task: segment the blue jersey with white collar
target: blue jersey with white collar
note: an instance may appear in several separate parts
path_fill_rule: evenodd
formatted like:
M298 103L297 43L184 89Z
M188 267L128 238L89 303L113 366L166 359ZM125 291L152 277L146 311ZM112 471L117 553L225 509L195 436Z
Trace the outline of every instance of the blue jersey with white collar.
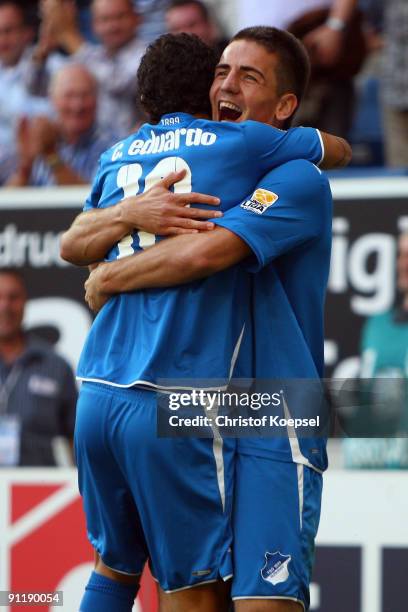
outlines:
M155 387L160 379L228 379L233 369L249 316L250 276L240 265L229 270L187 285L165 289L151 289L113 296L97 315L83 349L78 369L79 379L98 381L117 386L137 385ZM296 128L286 132L252 121L239 124L211 122L180 113L165 116L158 125L145 125L135 134L117 144L101 157L100 168L84 209L109 207L125 197L145 191L170 172L186 168L186 177L174 187L174 191L210 193L221 198L221 209L225 211L238 203L244 195L250 192L265 172L291 159L302 158L318 163L323 155L320 134L312 128ZM145 249L162 238L136 231L109 250L106 259L112 260Z
M273 170L261 179L252 195L215 222L240 236L252 248L253 256L247 265L254 274L252 282L253 300L253 325L254 337L250 346L243 344L237 365L241 375L250 369L249 360L253 360L253 375L259 379L294 379L299 387L299 396L302 402L302 383L296 379L316 380L323 375L324 303L330 263L332 200L328 181L314 165L303 160L295 160ZM321 437L297 437L293 433L289 436L259 439L249 438L239 440L239 451L270 456L280 460L296 461L323 470L327 467L326 440ZM303 395L312 388L304 384ZM288 399L289 412L291 407Z

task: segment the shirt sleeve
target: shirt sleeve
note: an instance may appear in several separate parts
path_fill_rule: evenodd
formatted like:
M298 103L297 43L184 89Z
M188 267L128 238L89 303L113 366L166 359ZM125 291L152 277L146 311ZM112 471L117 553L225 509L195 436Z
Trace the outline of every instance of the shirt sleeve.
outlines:
M256 272L276 258L318 237L324 232L329 231L331 226L332 202L330 188L327 180L315 166L303 160L296 160L288 163L271 171L260 180L254 192L240 204L227 211L222 218L213 220L216 224L232 231L248 244L255 257L248 260L248 270Z
M304 159L318 165L323 161L324 153L323 142L319 131L314 128L297 127L285 131L253 121L249 121L242 124L247 145L249 158L249 163L256 163L259 167L262 175L274 168L291 160Z

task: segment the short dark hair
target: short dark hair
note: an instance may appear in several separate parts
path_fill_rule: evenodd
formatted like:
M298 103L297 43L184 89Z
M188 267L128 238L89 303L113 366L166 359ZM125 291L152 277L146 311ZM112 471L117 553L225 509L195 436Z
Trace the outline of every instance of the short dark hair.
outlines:
M209 11L207 7L204 3L199 0L171 0L166 8L166 12L172 9L182 7L188 5L194 5L201 13L202 17L205 21L209 21Z
M252 41L264 47L268 52L276 54L279 60L276 72L278 91L278 95L282 95L285 93L294 93L297 97L299 104L303 96L307 87L310 75L310 61L306 50L302 43L294 36L289 32L272 27L266 26L256 26L243 29L236 34L230 42L238 40L245 40Z
M140 96L141 105L153 122L158 122L163 114L182 112L211 116L211 107L209 99L209 92L213 79L217 58L215 52L197 36L184 33L178 34L165 34L160 37L149 46L141 61L137 74L138 89Z

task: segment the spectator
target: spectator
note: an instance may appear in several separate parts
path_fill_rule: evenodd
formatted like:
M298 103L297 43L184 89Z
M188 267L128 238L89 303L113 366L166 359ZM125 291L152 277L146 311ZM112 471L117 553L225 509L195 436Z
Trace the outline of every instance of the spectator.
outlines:
M138 31L138 35L143 42L147 45L161 35L166 32L165 19L165 13L169 0L133 0L133 5L136 12L141 18L141 22ZM87 40L95 42L91 26L91 13L90 8L91 0L75 0L79 10L79 19L81 31Z
M12 171L15 160L15 136L18 119L23 115L31 115L46 114L50 112L50 104L42 98L29 95L23 84L25 77L30 65L30 47L34 34L33 30L26 21L25 14L19 3L12 0L0 0L0 7L0 184L4 183Z
M9 186L32 186L85 184L91 181L94 176L101 153L114 143L118 138L101 135L95 125L97 98L97 82L84 66L73 64L68 64L55 74L50 84L50 96L56 112L56 121L43 117L38 117L32 120L24 119L20 122L18 133L18 145L19 153L16 171L6 184Z
M383 109L386 164L391 167L408 167L408 4L406 0L388 0L385 4L385 26L384 30L385 40L385 60L383 86Z
M137 12L141 16L142 20L139 31L140 38L147 44L166 32L165 15L166 9L169 3L169 0L133 0L134 7Z
M353 78L360 68L365 54L365 42L359 14L356 9L358 0L298 0L290 2L276 2L266 3L261 0L239 0L238 10L240 28L261 23L289 30L302 40L309 51L312 67L312 73L308 92L297 115L296 123L311 125L343 137L347 136L353 118L354 102Z
M208 45L214 47L220 57L229 40L220 37L218 27L211 17L207 7L204 3L199 0L171 0L166 13L166 22L168 32L175 34L183 32L197 35L200 38Z
M27 296L24 282L19 271L2 268L0 272L0 466L52 466L56 464L53 452L53 440L60 435L72 442L77 391L73 374L68 364L56 354L50 345L25 333L22 324Z
M346 427L352 434L356 432L362 435L379 436L374 438L350 438L345 440L344 449L347 467L358 468L408 468L408 241L408 232L399 238L399 253L397 263L397 277L398 295L395 306L391 310L368 319L363 330L362 339L362 357L360 391L363 405L358 409L362 415L352 414L345 420Z
M98 115L98 123L102 130L113 130L121 137L127 135L141 119L142 115L137 104L136 73L145 47L137 35L137 29L140 19L134 10L132 0L93 0L91 8L93 31L102 44L96 45L86 41L79 30L76 7L73 0L42 0L42 23L34 65L29 80L29 87L31 92L46 94L45 87L50 78L49 59L54 55L57 47L62 49L73 61L84 64L93 73L99 84Z

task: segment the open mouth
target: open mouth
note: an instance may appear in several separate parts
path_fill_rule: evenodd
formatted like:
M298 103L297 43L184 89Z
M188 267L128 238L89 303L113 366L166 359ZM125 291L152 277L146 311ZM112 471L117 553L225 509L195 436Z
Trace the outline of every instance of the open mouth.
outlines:
M236 105L230 102L220 101L218 107L219 121L236 121L240 118L242 114L242 110Z

